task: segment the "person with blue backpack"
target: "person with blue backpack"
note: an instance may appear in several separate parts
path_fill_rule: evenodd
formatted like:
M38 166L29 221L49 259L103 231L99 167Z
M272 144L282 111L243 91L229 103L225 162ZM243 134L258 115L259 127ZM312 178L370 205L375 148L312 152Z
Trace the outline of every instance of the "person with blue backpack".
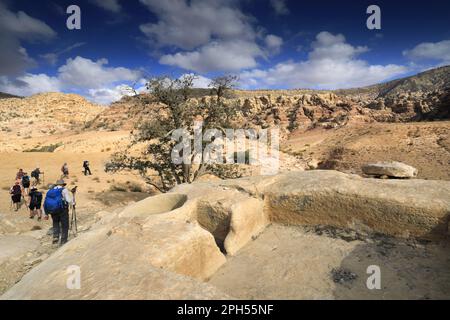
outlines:
M65 188L66 184L63 180L58 180L53 188L48 191L44 203L44 207L45 215L44 219L47 220L49 215L52 217L53 227L53 244L58 244L60 240L60 245L64 245L68 239L69 225L69 207L75 205L69 191Z

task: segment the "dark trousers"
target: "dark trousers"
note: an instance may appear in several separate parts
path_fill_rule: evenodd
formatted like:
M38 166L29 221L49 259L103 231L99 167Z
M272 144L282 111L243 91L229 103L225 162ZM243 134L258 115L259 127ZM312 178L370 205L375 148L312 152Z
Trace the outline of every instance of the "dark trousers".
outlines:
M52 214L51 215L53 223L53 240L55 241L59 240L61 234L61 242L62 244L66 243L68 239L69 223L69 212L68 208L67 208L62 211L63 212Z
M92 175L91 171L89 167L84 167L84 175L86 176L89 171L89 175Z

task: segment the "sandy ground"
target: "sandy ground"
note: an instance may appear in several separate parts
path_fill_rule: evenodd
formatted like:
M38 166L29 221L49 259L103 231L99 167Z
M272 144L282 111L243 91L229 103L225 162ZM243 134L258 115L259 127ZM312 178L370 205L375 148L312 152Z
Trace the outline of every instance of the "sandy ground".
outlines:
M273 225L268 228L256 239L248 244L235 257L229 257L227 262L208 282L218 287L228 294L240 299L450 299L450 243L432 244L422 244L389 238L383 238L347 241L342 239L317 234L304 228ZM369 276L366 269L371 265L380 266L381 276L381 289L368 290L366 283ZM333 275L332 269L338 272L347 272L355 275L355 279L337 276L336 281Z
M400 161L415 167L419 170L418 179L450 180L450 121L440 122L404 123L381 123L354 125L331 130L316 129L305 132L293 132L284 147L301 158L308 159L316 159L320 161L331 160L338 160L334 169L347 172L361 174L360 166L368 162L387 161ZM337 148L342 150L341 158L329 154Z
M25 203L18 212L14 212L11 208L9 189L14 182L17 171L20 167L29 173L38 166L44 172L42 184L38 186L44 194L47 190L47 185L55 182L61 175L60 168L65 161L69 164L70 176L66 180L69 189L78 185L78 191L76 195L78 224L80 233L86 231L93 220L95 213L104 210L112 211L149 196L145 185L137 175L126 173L119 173L113 174L104 172L104 166L110 157L111 153L127 142L129 132L101 132L80 133L66 132L49 136L37 136L30 138L24 138L0 133L0 148L0 294L10 287L35 265L46 258L58 248L50 243L52 239L47 233L51 226L51 221L39 221L30 219ZM57 143L63 145L54 152L19 152L41 146L47 146ZM85 159L90 161L92 176L84 176L82 164ZM145 192L133 192L125 191L132 186L137 186ZM121 191L110 191L116 187L120 187ZM16 149L20 151L10 151Z

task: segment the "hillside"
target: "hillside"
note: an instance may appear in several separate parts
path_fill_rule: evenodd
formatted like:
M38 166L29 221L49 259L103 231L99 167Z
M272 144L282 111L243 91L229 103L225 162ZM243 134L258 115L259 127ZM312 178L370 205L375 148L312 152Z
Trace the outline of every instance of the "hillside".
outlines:
M6 93L0 92L0 99L18 98L20 98L20 97Z
M416 75L366 87L350 89L338 90L335 91L336 94L345 95L366 95L375 98L381 98L392 97L401 94L412 92L428 92L445 90L450 87L450 66L446 66L438 68L425 71Z
M435 69L410 77L368 87L355 89L330 91L316 90L234 90L227 100L228 104L238 104L240 111L240 122L246 126L263 128L276 125L281 126L282 130L287 134L298 128L306 130L318 127L335 128L349 123L392 122L409 122L414 121L450 119L450 66ZM153 110L150 95L141 95L132 97L125 97L114 103L95 118L90 124L90 129L97 129L102 128L108 130L132 129L137 123L159 116ZM196 100L207 98L207 96L201 97L198 90L192 99L194 104ZM207 95L207 90L202 92Z
M82 129L88 121L92 120L97 115L104 110L104 107L90 103L84 98L75 94L51 93L43 93L24 98L9 98L0 100L0 127L2 132L13 132L18 136L26 136L47 135L52 134L58 131L66 131L73 128Z

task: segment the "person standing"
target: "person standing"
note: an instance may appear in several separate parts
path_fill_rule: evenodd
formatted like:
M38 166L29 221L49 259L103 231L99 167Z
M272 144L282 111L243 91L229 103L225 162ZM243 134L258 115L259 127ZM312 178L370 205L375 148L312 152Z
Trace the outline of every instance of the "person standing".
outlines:
M30 199L29 210L30 208L30 219L34 219L34 216L38 215L37 216L37 220L40 221L42 217L42 212L41 208L43 195L38 190L36 187L32 187L29 195Z
M23 169L19 169L19 170L16 175L16 180L17 180L21 181L24 174Z
M69 169L67 163L64 163L62 167L61 166L61 170L62 174L61 179L68 178L69 176Z
M45 215L44 219L47 220L49 215L52 217L53 227L53 244L58 244L59 240L61 245L63 245L67 242L68 238L69 224L69 207L74 205L73 201L68 190L65 188L66 184L63 180L58 180L53 188L47 192L46 197L44 203L44 207Z
M40 184L41 183L40 176L42 174L44 174L44 172L41 172L40 169L41 168L37 168L31 172L31 177L35 179L33 183L36 186Z
M10 190L11 198L14 208L16 212L19 210L22 197L22 188L19 181L16 181L14 186L12 186Z
M84 174L86 177L89 172L89 175L92 175L90 168L90 166L89 161L86 160L83 162Z
M27 172L24 172L23 177L22 175L21 183L24 190L24 196L27 195L28 195L30 186L30 177L29 177Z

